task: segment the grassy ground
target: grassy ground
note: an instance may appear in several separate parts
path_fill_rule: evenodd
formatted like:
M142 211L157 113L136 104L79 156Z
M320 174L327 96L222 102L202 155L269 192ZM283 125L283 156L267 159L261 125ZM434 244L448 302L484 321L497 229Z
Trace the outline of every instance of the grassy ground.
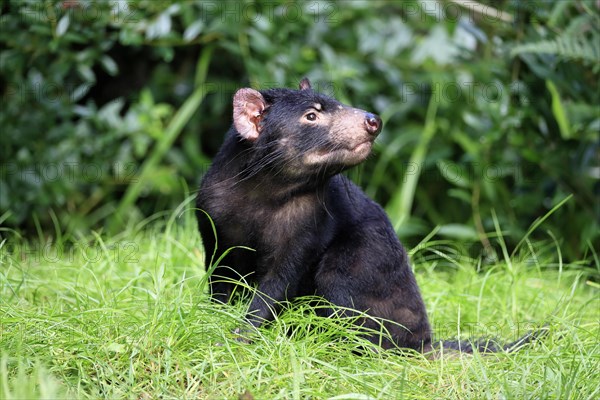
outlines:
M476 260L460 259L440 245L422 245L414 255L416 271L437 337L455 337L492 336L512 341L538 323L548 322L551 331L545 339L512 354L448 356L433 360L414 354L408 356L390 352L354 354L361 339L349 332L341 321L318 318L302 303L285 311L278 320L260 332L252 345L233 341L230 331L241 323L243 306L215 306L208 301L201 258L201 244L192 222L169 223L153 223L108 239L95 237L47 245L15 239L9 232L0 249L0 399L42 398L123 398L294 399L317 398L354 399L464 399L473 398L510 399L533 398L541 399L598 398L600 394L600 304L598 287L579 265L561 265L558 250L510 258L484 268Z

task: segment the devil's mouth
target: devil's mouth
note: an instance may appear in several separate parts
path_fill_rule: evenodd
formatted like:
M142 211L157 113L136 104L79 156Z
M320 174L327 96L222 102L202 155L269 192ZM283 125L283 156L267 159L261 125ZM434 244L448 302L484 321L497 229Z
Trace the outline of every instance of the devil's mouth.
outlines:
M363 151L365 149L370 150L372 145L372 142L368 140L364 142L363 142L351 149L352 152L355 153L359 153Z
M372 141L366 140L353 147L341 147L333 149L321 149L310 153L305 156L305 163L310 164L339 163L351 165L357 164L367 157L370 152L372 145Z

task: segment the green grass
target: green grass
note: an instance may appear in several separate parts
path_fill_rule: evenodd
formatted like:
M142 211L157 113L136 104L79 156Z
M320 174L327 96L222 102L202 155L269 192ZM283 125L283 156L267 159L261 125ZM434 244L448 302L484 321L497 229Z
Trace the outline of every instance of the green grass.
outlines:
M362 340L346 328L344 321L317 318L305 304L297 304L284 312L275 322L260 331L251 345L232 340L231 330L241 324L244 307L211 305L207 296L200 240L193 223L187 216L177 223L155 221L107 239L98 234L67 241L71 244L27 242L6 232L0 251L0 399L119 398L145 399L164 398L235 399L247 391L245 398L266 399L334 398L339 399L455 399L481 398L592 399L600 396L600 305L598 285L587 278L589 272L581 265L563 265L558 249L550 250L528 243L527 252L488 266L480 266L477 260L456 257L456 253L444 248L450 243L428 242L413 252L416 273L435 329L441 338L493 336L510 342L537 324L549 323L549 336L513 354L447 356L434 360L418 355L407 356L392 352L353 353Z

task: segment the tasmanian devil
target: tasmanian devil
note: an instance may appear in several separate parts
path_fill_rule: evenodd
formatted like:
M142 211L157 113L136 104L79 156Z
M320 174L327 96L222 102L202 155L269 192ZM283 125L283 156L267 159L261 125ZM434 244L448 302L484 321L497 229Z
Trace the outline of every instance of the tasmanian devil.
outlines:
M368 339L384 348L401 347L427 352L432 349L431 331L424 304L406 253L383 209L340 172L364 161L370 153L374 141L383 126L378 115L345 105L312 89L306 78L301 81L299 90L284 89L254 90L246 87L235 92L233 102L233 124L200 187L197 204L199 226L205 249L207 266L225 254L209 279L212 299L225 303L230 300L237 281L242 277L258 289L249 306L247 318L254 327L273 319L282 301L305 295L316 295L345 310L356 310L370 316L357 319L358 323L374 332L385 327L386 335L368 335ZM463 347L470 352L471 345L448 341L448 347ZM318 308L323 316L336 312L331 308ZM255 251L240 249L227 250L239 246L249 247Z

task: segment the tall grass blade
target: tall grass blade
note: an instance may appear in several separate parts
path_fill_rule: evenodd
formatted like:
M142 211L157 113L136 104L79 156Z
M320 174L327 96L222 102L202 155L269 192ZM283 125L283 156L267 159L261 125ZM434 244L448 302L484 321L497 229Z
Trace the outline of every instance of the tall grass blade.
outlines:
M206 96L212 89L204 85L206 77L206 69L212 54L211 48L207 48L202 54L199 62L199 66L197 76L197 87L176 113L168 126L162 139L157 143L149 157L142 165L140 175L136 181L129 185L123 198L120 202L113 217L109 223L109 231L114 232L123 223L126 211L134 204L144 186L160 161L169 149L182 130L189 121Z
M409 163L404 175L403 184L400 188L392 197L386 208L388 214L393 222L394 228L397 231L402 224L407 220L410 215L421 170L428 151L430 142L435 135L437 127L436 122L436 116L438 108L440 95L433 91L427 109L425 124L421 138L410 158ZM435 88L441 86L434 83L431 87Z
M556 205L547 213L543 216L535 220L530 227L527 232L524 236L515 247L515 248L511 254L511 257L514 257L516 253L522 245L537 228L548 218L574 196L571 194L561 201Z

